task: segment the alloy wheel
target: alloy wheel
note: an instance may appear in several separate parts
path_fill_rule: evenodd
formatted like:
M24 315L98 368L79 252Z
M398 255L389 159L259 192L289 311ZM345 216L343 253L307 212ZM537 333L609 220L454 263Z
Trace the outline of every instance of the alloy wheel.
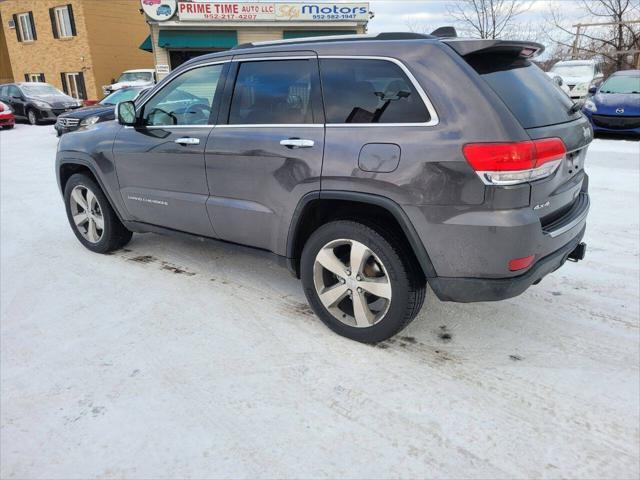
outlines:
M35 113L33 110L29 110L27 116L28 114L28 119L30 124L32 125L36 125L37 121L37 118Z
M88 188L82 185L78 185L71 191L70 202L70 206L71 212L75 226L83 237L88 241L92 243L98 243L104 234L104 222L103 211L95 194Z
M392 291L389 275L380 258L368 247L362 243L351 239L338 239L328 243L320 249L316 256L313 269L315 289L319 299L330 314L339 321L352 327L367 328L381 321L387 312L391 303Z

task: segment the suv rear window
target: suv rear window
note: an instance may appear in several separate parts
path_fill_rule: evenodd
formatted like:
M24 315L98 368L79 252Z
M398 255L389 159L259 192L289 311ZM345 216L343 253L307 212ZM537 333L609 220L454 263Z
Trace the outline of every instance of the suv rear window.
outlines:
M572 114L568 113L573 104L572 100L538 67L528 60L510 55L492 54L467 55L465 59L482 77L504 102L525 129L562 123L574 120L581 115L579 111Z

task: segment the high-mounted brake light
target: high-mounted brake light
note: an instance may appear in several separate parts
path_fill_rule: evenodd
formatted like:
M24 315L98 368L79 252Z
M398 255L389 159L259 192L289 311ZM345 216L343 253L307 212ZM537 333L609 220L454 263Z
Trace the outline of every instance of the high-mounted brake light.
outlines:
M528 182L546 177L554 173L566 155L566 148L561 138L546 138L532 141L505 143L484 143L468 144L463 147L463 153L467 161L486 185L510 185Z

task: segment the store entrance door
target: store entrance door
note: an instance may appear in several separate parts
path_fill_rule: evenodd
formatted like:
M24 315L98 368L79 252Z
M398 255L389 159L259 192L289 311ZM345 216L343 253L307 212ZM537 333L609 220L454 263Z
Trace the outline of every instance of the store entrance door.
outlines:
M228 50L223 48L217 49L195 50L170 50L169 55L170 55L171 69L175 69L183 63L193 58L210 53L218 52Z

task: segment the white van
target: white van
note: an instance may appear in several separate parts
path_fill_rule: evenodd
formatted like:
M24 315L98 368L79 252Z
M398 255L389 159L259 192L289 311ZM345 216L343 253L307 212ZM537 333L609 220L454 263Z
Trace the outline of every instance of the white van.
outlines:
M553 76L560 76L565 84L569 87L569 94L572 99L578 99L587 96L590 85L596 85L602 82L604 78L601 62L593 60L570 60L557 62L551 69L549 73L553 74Z
M102 87L105 96L119 89L127 87L146 87L153 86L157 82L156 77L155 69L135 69L133 70L128 70L122 73L114 83Z

